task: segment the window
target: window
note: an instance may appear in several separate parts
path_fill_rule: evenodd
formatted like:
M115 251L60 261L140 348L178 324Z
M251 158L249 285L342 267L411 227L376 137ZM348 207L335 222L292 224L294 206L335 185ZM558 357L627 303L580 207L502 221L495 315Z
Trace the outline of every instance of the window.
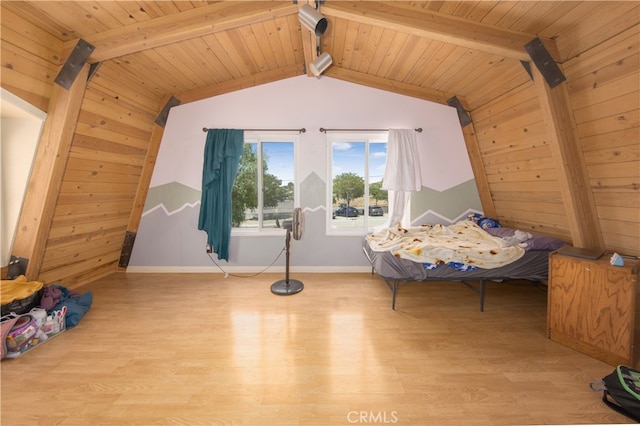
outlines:
M385 223L388 218L388 196L387 191L381 188L386 161L387 145L387 134L382 132L377 134L343 135L330 135L330 172L331 180L328 192L328 233L352 233L361 234L367 230Z
M244 152L241 158L238 171L232 192L232 226L236 232L249 231L265 231L283 228L283 221L292 218L293 211L295 204L295 144L298 138L293 136L266 137L245 132Z

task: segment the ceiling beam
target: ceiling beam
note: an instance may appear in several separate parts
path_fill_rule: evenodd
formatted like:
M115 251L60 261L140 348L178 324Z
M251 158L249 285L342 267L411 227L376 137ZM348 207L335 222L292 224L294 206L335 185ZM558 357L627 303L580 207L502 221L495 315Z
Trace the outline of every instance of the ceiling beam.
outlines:
M303 74L303 64L296 64L287 67L268 71L212 85L205 87L201 87L185 92L174 95L180 101L182 105L192 102L231 92L264 84L276 81L301 75Z
M538 94L541 110L548 132L549 144L556 169L559 173L559 185L569 225L573 245L580 248L604 249L605 247L597 211L582 150L580 146L580 140L573 114L566 81L553 88L550 87L537 67L532 67L534 83Z
M241 1L243 2L221 2L175 14L168 15L148 21L129 25L87 36L82 38L96 48L89 58L89 63L99 62L182 41L210 34L293 14L297 14L298 6L290 2ZM76 44L77 40L72 40L65 43L62 58L66 58Z
M523 46L536 38L536 35L528 34L499 28L474 21L442 14L414 7L404 2L385 2L363 1L354 2L339 1L324 3L321 9L322 13L328 17L341 18L421 37L519 60L529 61L530 57ZM560 58L555 48L555 43L543 39L544 43L554 58Z
M454 94L443 92L436 90L404 83L351 70L340 67L334 64L325 71L323 75L341 80L396 93L421 99L449 106L447 100L453 97ZM467 110L466 102L459 96L457 97Z

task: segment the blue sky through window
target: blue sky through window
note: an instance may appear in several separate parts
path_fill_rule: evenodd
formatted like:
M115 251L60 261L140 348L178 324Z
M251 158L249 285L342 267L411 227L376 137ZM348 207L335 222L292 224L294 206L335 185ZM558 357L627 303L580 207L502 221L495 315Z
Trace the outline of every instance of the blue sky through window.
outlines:
M332 179L340 174L351 172L365 178L365 142L333 142L332 151ZM384 173L386 158L386 143L381 143L369 142L369 183L381 181Z

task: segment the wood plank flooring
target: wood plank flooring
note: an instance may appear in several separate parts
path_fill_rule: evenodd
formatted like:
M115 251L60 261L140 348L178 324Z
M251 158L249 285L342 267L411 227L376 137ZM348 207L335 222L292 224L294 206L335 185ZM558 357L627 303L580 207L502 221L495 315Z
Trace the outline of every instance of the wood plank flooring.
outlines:
M279 297L270 292L270 284L284 277L280 274L263 274L252 278L230 277L225 279L219 274L115 274L78 289L93 292L94 304L80 324L16 359L2 361L1 425L339 425L362 424L433 425L491 425L629 423L627 419L607 408L587 384L608 374L613 367L551 341L545 337L546 291L524 282L489 283L484 313L479 311L478 296L459 283L413 283L399 290L396 312L390 309L391 295L382 280L369 274L291 274L306 286L300 294Z

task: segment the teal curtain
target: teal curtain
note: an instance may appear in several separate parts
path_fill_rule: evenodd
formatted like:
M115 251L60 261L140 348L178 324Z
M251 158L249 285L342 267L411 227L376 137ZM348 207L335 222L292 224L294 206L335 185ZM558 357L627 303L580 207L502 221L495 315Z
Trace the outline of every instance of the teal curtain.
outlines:
M210 129L207 133L204 155L201 202L198 229L207 232L207 244L212 245L214 252L218 254L218 259L228 260L229 254L229 244L232 222L231 223L232 207L231 193L239 165L239 161L243 152L244 136L244 131L237 129Z

